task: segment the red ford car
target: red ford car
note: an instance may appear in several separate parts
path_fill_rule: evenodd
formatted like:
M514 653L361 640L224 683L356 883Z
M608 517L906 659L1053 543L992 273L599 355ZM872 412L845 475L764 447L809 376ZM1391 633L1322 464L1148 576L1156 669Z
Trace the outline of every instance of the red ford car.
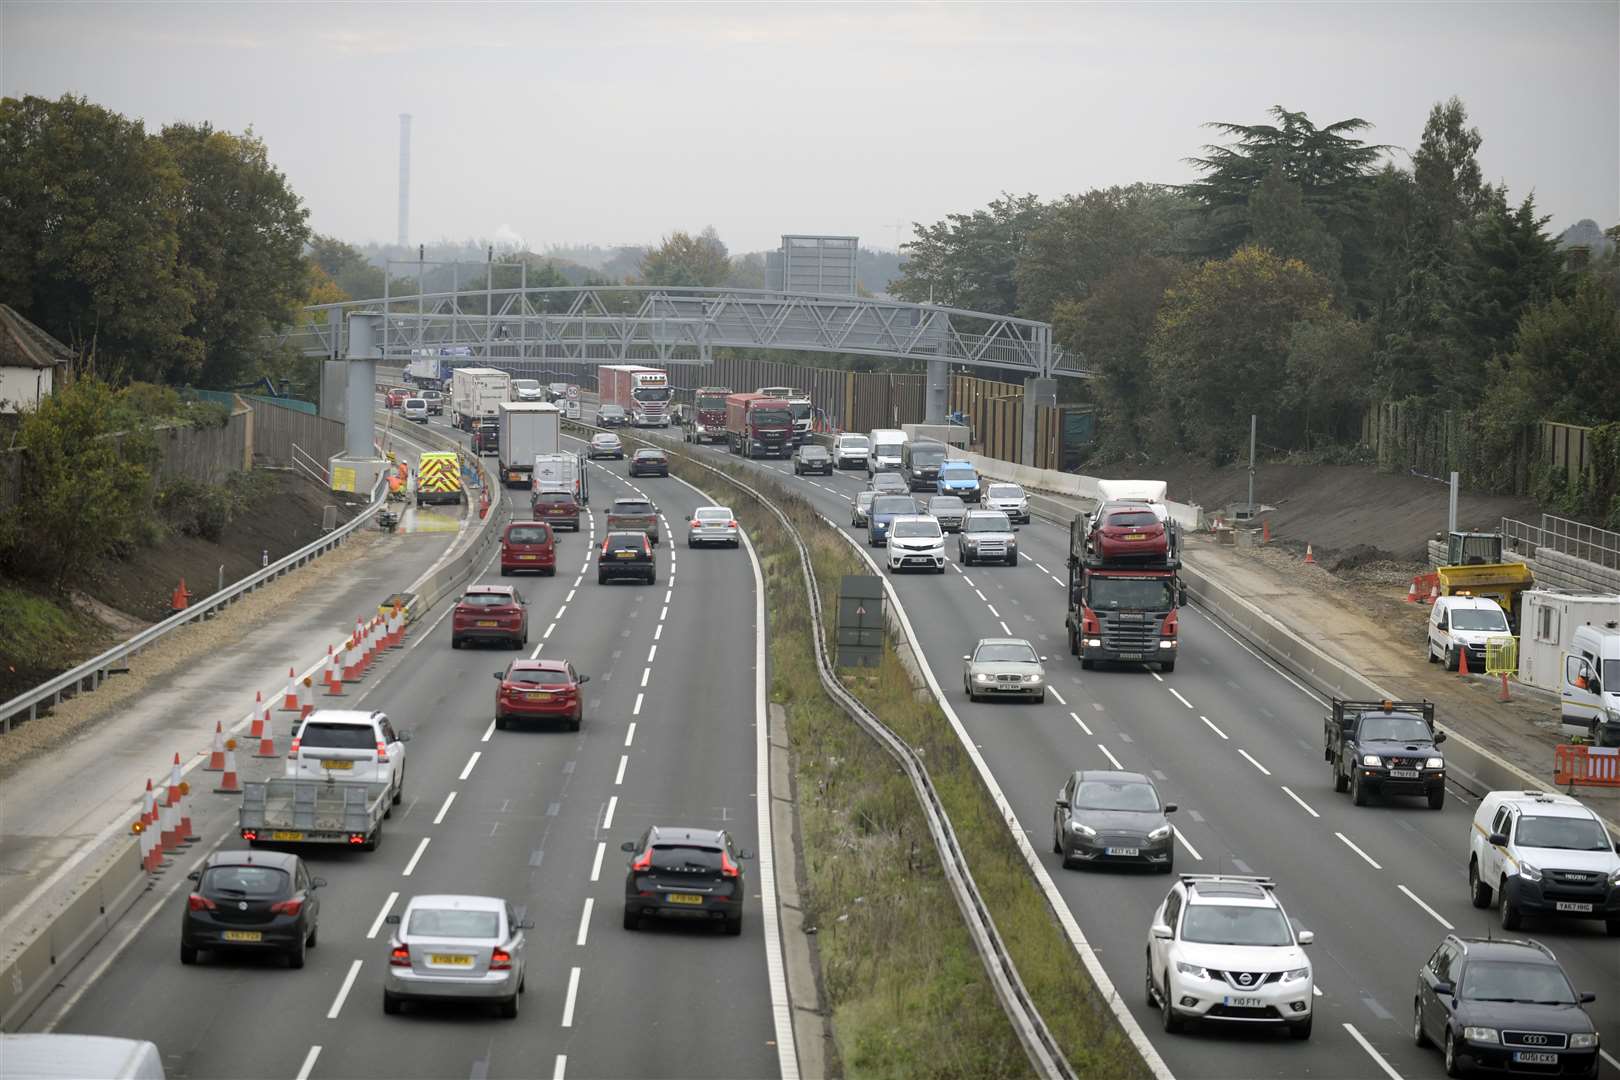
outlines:
M515 720L546 719L563 721L573 731L580 730L582 719L581 685L589 681L589 676L578 674L570 662L556 659L519 659L511 662L504 673L495 673L494 677L500 684L495 700L495 720L497 729L505 729Z
M536 520L543 519L555 528L567 525L575 532L580 531L580 506L573 493L565 491L547 491L534 493L531 502L531 513Z
M467 641L498 641L512 648L522 648L528 641L527 604L511 585L471 585L467 589L453 611L452 648L459 648Z
M556 572L555 539L550 525L544 522L510 522L506 527L501 543L501 576L520 571L534 571L553 577Z
M1093 528L1092 543L1095 554L1106 561L1164 562L1168 556L1168 540L1165 525L1150 507L1139 503L1108 503L1099 508Z

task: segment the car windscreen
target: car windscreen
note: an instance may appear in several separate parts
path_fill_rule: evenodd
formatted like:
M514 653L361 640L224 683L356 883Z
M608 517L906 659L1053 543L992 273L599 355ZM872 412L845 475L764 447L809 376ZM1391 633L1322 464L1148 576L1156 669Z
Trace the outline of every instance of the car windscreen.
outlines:
M965 509L965 505L961 499L955 496L940 496L929 501L929 511L936 513L941 511L950 512L960 512Z
M695 516L698 520L709 521L728 521L733 517L732 512L729 508L719 507L699 508Z
M1005 514L998 514L983 513L970 515L967 519L963 529L968 533L985 532L996 533L1007 532L1011 530L1010 522Z
M881 491L887 489L902 491L907 489L906 481L896 473L890 472L880 472L873 478L872 485L874 489Z
M494 911L476 911L445 909L422 908L412 911L406 926L407 933L427 937L472 938L493 939L499 937L500 927L499 913Z
M865 436L851 435L840 437L839 442L840 447L851 449L865 449L869 447L869 441Z
M912 467L939 467L945 460L947 451L942 447L927 447L914 445L911 454Z
M858 493L856 499L857 505L863 509L869 509L879 493L871 490L867 490Z
M203 894L214 896L224 895L247 898L278 898L288 895L290 888L290 876L281 869L259 865L214 866L206 871L200 884Z
M1459 994L1464 1000L1533 1003L1560 1005L1577 1004L1577 999L1567 979L1559 968L1552 964L1499 961L1474 961L1466 965Z
M375 749L377 736L371 724L351 724L311 721L304 726L300 738L301 746L342 749Z
M975 478L976 474L973 466L964 463L948 462L941 467L941 476L947 479L963 479L970 480Z
M1159 525L1158 518L1150 511L1125 511L1108 514L1103 525L1110 528L1144 528Z
M621 444L618 436L610 434L600 434L592 438L593 444L604 446L617 446Z
M515 544L543 544L549 540L549 530L543 526L531 525L529 526L516 526L511 528L507 535L508 542Z
M915 500L908 496L892 495L879 495L872 503L872 514L881 515L914 514L918 512Z
M573 495L568 492L542 492L534 495L533 502L540 503L549 503L564 504L573 502Z
M1427 724L1418 715L1365 715L1361 722L1360 738L1365 741L1426 742L1433 738Z
M695 400L695 408L704 411L718 411L725 409L725 397L720 395L698 395Z
M667 387L643 387L632 390L632 397L639 402L666 402L671 399L672 391Z
M987 497L994 499L1020 499L1025 497L1023 490L1015 485L992 484L988 487Z
M897 538L937 538L941 537L941 531L937 523L933 522L913 521L902 521L895 523L892 535Z
M1509 629L1503 614L1499 609L1454 609L1450 615L1452 629L1467 631L1499 631L1506 634Z
M511 385L517 389L539 389L539 384L537 380L529 379L513 379Z
M605 541L608 550L613 551L623 550L644 551L647 539L644 533L610 533Z
M1583 851L1606 851L1610 848L1606 831L1601 824L1589 818L1538 816L1520 816L1515 839L1518 846Z
M652 849L655 868L663 870L698 872L704 871L717 872L722 868L721 850L715 847L691 845L655 844Z
M1210 944L1252 946L1284 946L1292 944L1291 932L1282 913L1277 908L1224 905L1193 904L1186 907L1181 936L1184 941Z
M789 409L795 420L807 419L811 417L812 407L809 403L801 402L794 402L789 404Z
M1093 576L1091 580L1089 606L1095 610L1134 610L1169 611L1174 605L1173 585L1166 579L1148 578L1114 578Z
M506 681L528 685L568 685L571 681L566 671L542 669L519 669L509 672L506 676Z
M665 455L663 451L657 450L643 449L635 452L634 457L639 460L665 461Z
M606 404L601 406L598 411L600 415L622 416L625 410L619 405Z
M800 453L801 460L824 460L828 458L829 454L826 448L818 445L808 445L801 448Z
M1037 663L1039 659L1038 655L1030 645L1019 643L999 643L980 645L974 655L974 662L1008 662Z
M462 605L477 607L497 607L510 605L514 602L509 595L493 593L471 593L463 596L460 601Z
M652 506L647 502L626 501L620 501L613 504L609 512L613 515L620 516L644 516L653 514Z
M1072 800L1072 808L1079 809L1150 812L1159 810L1160 806L1154 787L1144 783L1103 780L1081 781Z
M408 408L425 408L426 404L425 400L421 398L407 398L404 404Z

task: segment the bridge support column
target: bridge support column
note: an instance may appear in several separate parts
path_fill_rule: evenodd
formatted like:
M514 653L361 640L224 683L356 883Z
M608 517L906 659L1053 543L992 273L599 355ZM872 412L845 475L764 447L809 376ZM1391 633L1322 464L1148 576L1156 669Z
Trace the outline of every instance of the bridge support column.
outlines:
M347 369L344 396L345 451L329 460L331 490L367 494L387 464L375 449L375 402L376 365L380 352L380 335L383 328L383 315L375 312L355 312L348 315L349 347L344 363Z
M1055 406L1057 385L1054 378L1031 377L1024 380L1024 400L1022 414L1022 436L1020 464L1033 467L1036 463L1036 424L1039 405Z
M925 401L925 410L924 423L931 425L942 425L946 423L949 383L949 361L942 359L929 359L926 366Z

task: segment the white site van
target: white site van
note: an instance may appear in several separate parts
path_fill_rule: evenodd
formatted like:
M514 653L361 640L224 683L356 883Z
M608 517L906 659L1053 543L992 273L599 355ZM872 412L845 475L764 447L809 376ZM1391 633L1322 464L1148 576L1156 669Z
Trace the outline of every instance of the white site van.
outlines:
M1479 674L1486 672L1486 645L1493 639L1511 640L1512 633L1505 614L1497 603L1489 598L1466 596L1445 596L1436 599L1432 607L1428 624L1428 658L1430 662L1441 662L1450 670L1456 670L1459 663L1459 652L1466 649L1469 672Z
M1598 746L1620 746L1620 628L1614 621L1601 626L1588 624L1577 627L1571 640L1570 649L1564 660L1564 680L1560 695L1562 728L1568 733L1582 735Z

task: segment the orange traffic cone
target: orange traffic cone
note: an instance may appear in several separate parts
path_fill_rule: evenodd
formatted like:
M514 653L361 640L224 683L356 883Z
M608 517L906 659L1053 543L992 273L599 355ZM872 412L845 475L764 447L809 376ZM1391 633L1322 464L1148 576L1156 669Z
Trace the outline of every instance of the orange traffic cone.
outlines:
M256 691L256 699L250 731L250 738L262 738L266 729L269 717L269 709L264 705L261 692Z
M225 767L225 741L221 723L216 721L216 730L208 763L203 767L206 771L221 772Z
M1417 580L1415 576L1409 586L1405 599L1407 603L1415 603L1417 600Z
M163 847L173 849L179 847L179 840L177 832L178 824L178 818L173 805L167 802L163 802L158 806L160 843Z
M290 666L287 685L283 695L283 701L281 707L281 711L297 712L300 707L297 684L297 678L294 668Z
M149 828L156 822L156 801L152 783L149 777L143 799L141 821L143 825Z
M337 677L336 659L333 646L329 644L327 657L322 662L323 666L320 676L321 680L329 685L335 681Z
M1431 605L1439 598L1438 583L1433 583L1427 597L1424 604Z
M1305 564L1315 564L1312 546L1308 543L1306 552L1303 560Z
M180 793L179 789L182 781L180 757L177 751L174 755L168 785L167 798L170 803L178 802Z
M197 843L202 838L194 833L190 817L184 801L190 794L189 784L183 781L180 785L181 800L178 812L180 817L179 832L179 838L184 843Z
M261 734L258 748L252 756L258 758L268 758L275 757L275 738L272 726L266 722Z
M180 611L185 609L189 606L190 594L186 588L184 580L182 577L171 595L171 610Z
M1270 530L1269 519L1264 519L1262 525L1263 539L1263 543L1269 543L1271 537Z
M1501 673L1501 686L1498 700L1501 702L1508 702L1511 700L1508 681L1508 675L1505 671Z
M238 794L242 792L237 773L237 765L235 755L236 741L232 739L226 742L225 747L226 762L220 785L214 788L215 793Z
M314 700L313 679L309 676L305 676L300 684L299 696L299 703L300 721L309 715L314 709Z
M1468 666L1467 651L1466 647L1459 647L1458 652L1458 661L1457 674L1466 676L1470 674Z

